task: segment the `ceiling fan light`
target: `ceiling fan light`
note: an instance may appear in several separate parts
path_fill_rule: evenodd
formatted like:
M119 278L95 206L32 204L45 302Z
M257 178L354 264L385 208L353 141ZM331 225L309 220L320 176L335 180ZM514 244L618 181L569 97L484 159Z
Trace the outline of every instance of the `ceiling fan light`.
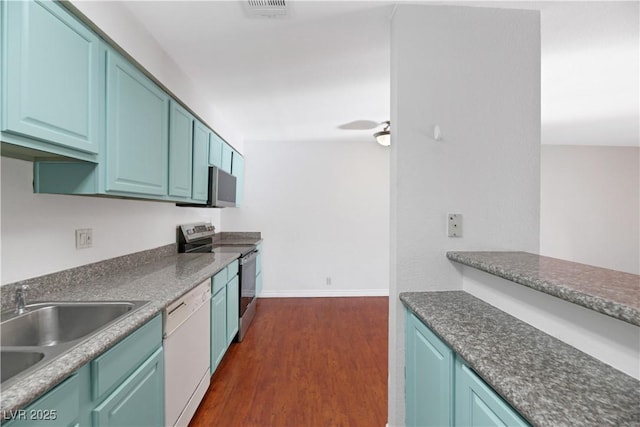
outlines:
M390 146L391 141L390 136L390 131L386 129L381 131L374 133L374 137L379 144L383 146Z

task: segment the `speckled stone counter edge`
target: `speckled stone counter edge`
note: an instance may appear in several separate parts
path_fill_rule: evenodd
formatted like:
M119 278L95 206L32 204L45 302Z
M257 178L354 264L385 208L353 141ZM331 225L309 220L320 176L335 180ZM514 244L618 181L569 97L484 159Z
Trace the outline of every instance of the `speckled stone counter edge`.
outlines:
M82 366L97 357L159 313L168 305L239 257L241 253L212 254L176 254L164 256L170 248L163 247L147 252L125 256L134 258L127 260L108 260L97 264L103 265L78 267L77 274L66 271L42 277L54 276L49 290L48 283L40 279L37 294L50 301L149 300L148 304L129 314L99 333L86 340L16 381L2 387L0 398L0 416L14 410L23 408L62 381ZM99 278L91 277L84 281L64 281L65 276L78 279L94 269L105 272ZM128 269L122 265L136 260ZM161 256L153 262L153 256ZM113 270L107 269L111 262Z
M50 295L55 293L60 289L73 285L90 282L108 275L123 271L152 262L160 258L177 254L176 244L170 244L161 247L125 255L73 268L33 278L0 286L0 307L2 311L13 308L15 290L23 285L29 286L27 293L27 301L38 301L47 300Z
M570 284L556 284L533 277L520 274L502 266L498 266L474 257L475 252L463 252L451 251L446 253L447 258L458 263L471 267L553 296L575 304L629 323L640 327L640 310L599 296L589 294L577 289L573 289ZM518 255L529 255L540 258L549 258L523 252L511 252ZM580 266L580 264L566 261L566 265ZM476 252L480 254L491 254L491 252ZM501 252L500 255L508 255L510 252Z
M219 232L214 235L213 240L213 244L222 246L225 245L249 245L261 243L262 239L261 232Z
M401 302L432 330L493 388L532 424L538 426L569 426L640 425L640 382L606 364L482 301L463 291L438 291L434 292L407 292L399 294Z

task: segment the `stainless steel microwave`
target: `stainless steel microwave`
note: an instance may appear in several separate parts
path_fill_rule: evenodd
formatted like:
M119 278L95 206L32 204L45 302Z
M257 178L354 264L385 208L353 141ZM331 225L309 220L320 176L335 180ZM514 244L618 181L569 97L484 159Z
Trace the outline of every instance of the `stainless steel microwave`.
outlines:
M219 168L212 166L209 167L208 183L208 198L206 207L236 207L236 189L237 181L236 177Z
M177 203L177 206L190 207L236 207L236 186L237 184L236 177L219 168L210 165L208 173L208 179L207 200L206 204L182 203Z

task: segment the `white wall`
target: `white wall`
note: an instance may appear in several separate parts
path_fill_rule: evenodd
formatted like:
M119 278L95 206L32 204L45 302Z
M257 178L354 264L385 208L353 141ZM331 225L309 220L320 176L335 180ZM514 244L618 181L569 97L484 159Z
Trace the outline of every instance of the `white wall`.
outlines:
M540 100L540 34L538 13L526 11L433 6L399 6L392 22L392 116L393 130L391 180L391 236L389 425L400 426L404 421L404 311L398 299L399 292L415 290L462 289L462 274L444 255L447 250L521 250L537 252L539 232ZM448 212L464 214L464 238L446 238L446 216ZM443 141L436 141L429 137L436 123L442 129Z
M216 227L220 227L220 209L180 208L171 203L77 196L32 194L32 162L1 157L1 283L5 284L123 255L174 243L176 239L176 225L184 223L210 220ZM93 228L93 248L75 249L75 231L79 228Z
M222 216L225 231L261 231L263 236L263 297L312 296L388 295L389 271L389 149L378 145L369 134L365 137L338 140L272 141L245 141L246 169L244 203L241 209L223 209ZM326 277L331 277L331 285L326 284Z
M640 275L640 147L559 146L543 145L541 165L541 201L540 254Z
M638 44L640 37L640 1L554 1L543 3L541 14L542 68L542 143L557 145L583 145L638 146L640 127L640 51Z

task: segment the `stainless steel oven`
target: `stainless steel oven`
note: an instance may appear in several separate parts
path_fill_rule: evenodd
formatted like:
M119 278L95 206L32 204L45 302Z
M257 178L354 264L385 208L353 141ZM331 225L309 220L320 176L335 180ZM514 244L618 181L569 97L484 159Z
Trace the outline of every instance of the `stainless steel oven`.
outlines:
M256 266L258 250L254 250L245 255L240 258L239 266L240 290L240 323L239 327L238 342L242 341L251 322L255 314L256 306Z
M242 341L256 312L256 266L258 251L255 245L233 245L214 247L213 240L215 229L210 223L202 222L182 225L177 228L178 253L201 253L205 252L224 253L240 253L239 264L239 311L240 315L239 324L238 342Z

